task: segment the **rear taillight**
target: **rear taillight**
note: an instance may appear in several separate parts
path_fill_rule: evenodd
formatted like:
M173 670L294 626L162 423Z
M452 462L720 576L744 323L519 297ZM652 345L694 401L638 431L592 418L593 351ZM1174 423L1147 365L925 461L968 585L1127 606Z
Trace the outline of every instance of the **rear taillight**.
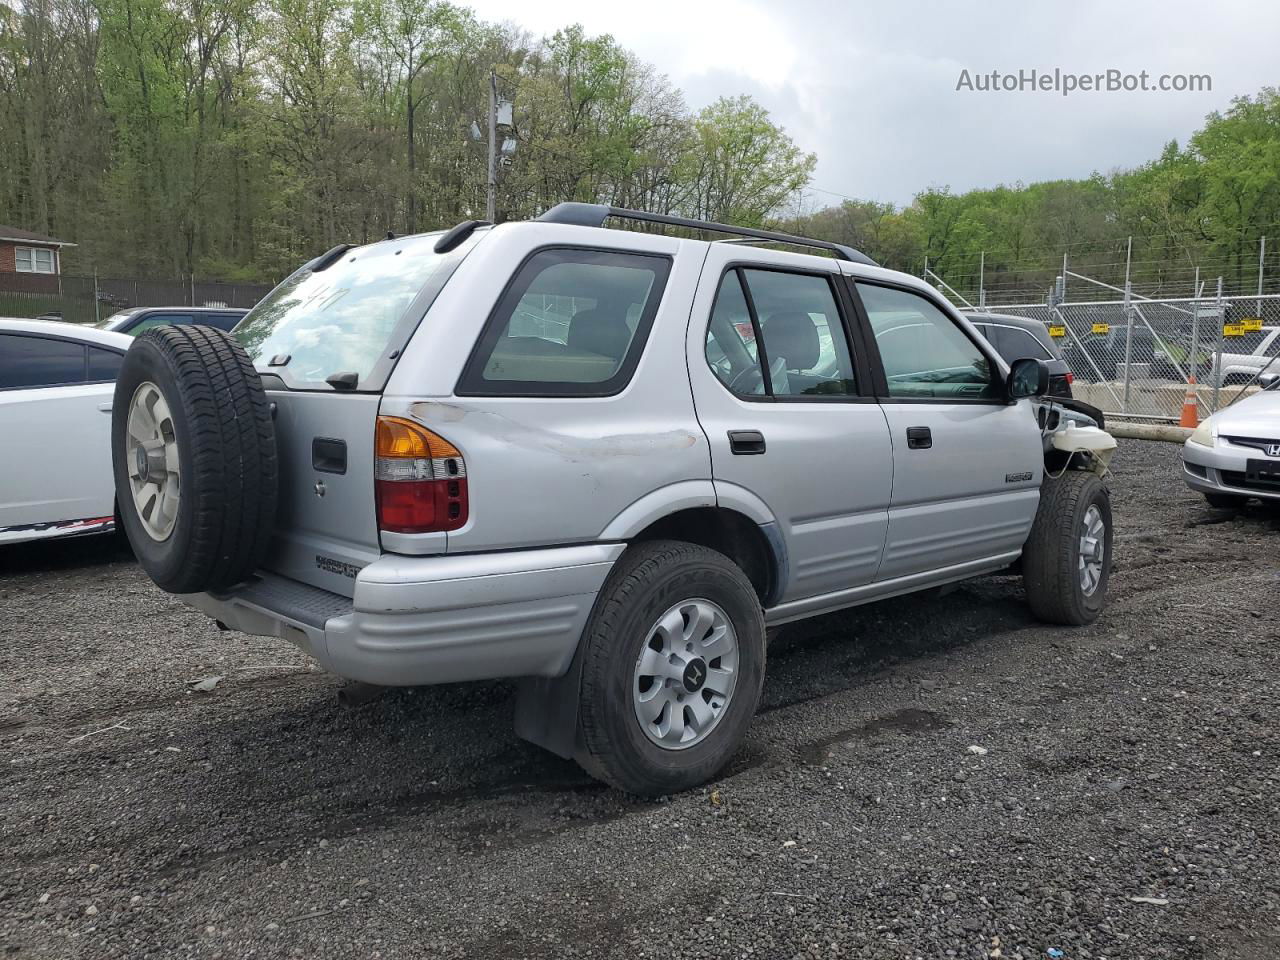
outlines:
M1066 384L1070 385L1074 383L1074 375L1071 371L1065 374Z
M465 462L459 451L443 438L412 421L394 417L378 417L376 430L375 491L379 529L399 533L422 533L456 530L466 523L468 512L468 497Z

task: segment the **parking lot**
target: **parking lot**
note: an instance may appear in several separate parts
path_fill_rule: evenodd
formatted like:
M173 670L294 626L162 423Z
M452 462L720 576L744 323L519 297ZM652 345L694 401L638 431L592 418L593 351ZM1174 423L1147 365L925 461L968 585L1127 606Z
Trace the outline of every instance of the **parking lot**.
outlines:
M782 629L772 641L763 709L730 773L711 786L658 803L628 799L511 734L512 686L496 683L397 691L354 710L336 702L340 684L282 642L227 633L151 584L117 543L85 540L0 551L0 736L4 759L0 789L0 946L12 957L940 957L1211 957L1273 957L1280 948L1280 616L1280 515L1255 506L1240 516L1211 510L1181 484L1176 445L1123 441L1112 466L1117 548L1108 609L1091 628L1046 628L1030 620L1017 577L984 578L944 596L903 597ZM211 692L190 692L188 680L222 677Z

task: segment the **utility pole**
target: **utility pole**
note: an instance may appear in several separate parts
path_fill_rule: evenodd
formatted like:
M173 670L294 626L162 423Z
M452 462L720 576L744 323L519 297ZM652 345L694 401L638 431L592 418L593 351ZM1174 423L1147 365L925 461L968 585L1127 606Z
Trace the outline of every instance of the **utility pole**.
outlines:
M496 220L496 168L497 88L496 71L491 70L489 81L488 155L487 195L486 206L486 219L491 222Z

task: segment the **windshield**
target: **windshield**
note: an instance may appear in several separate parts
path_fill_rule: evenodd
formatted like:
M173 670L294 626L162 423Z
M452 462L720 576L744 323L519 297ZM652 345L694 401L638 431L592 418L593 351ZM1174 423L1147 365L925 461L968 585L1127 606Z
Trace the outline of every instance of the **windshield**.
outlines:
M356 374L357 388L364 387L379 360L383 358L394 331L411 303L447 256L432 252L437 236L424 235L384 241L347 251L329 267L319 272L304 269L288 279L256 306L235 329L235 337L241 341L257 367L268 367L294 386L321 385L333 374Z

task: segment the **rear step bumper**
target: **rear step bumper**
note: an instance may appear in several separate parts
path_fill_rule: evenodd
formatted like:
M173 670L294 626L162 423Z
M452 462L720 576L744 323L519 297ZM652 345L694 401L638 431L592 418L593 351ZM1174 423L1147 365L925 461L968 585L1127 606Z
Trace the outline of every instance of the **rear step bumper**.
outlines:
M415 558L387 554L360 570L350 599L263 570L250 582L224 594L191 594L183 599L233 630L290 640L330 671L347 678L380 685L407 686L518 676L558 677L567 670L599 590L625 545L617 544L591 545L498 553Z

